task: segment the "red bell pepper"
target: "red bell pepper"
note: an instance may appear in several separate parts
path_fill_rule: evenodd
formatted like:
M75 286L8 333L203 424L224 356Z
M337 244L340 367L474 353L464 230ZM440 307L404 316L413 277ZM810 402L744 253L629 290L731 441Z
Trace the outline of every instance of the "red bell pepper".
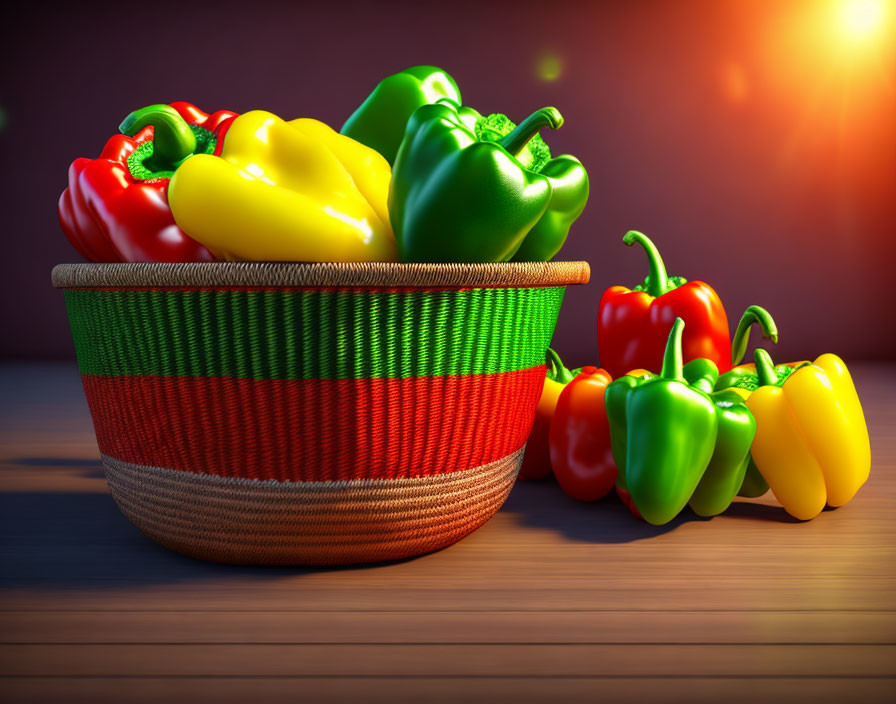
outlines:
M237 114L224 110L208 115L190 103L174 102L169 105L154 105L132 113L121 125L122 134L110 137L98 159L78 158L69 168L69 185L60 198L58 208L59 221L71 244L87 259L94 262L174 262L211 261L216 259L205 247L189 237L178 228L168 206L167 193L168 184L177 166L194 153L219 153L223 135Z
M706 282L668 276L660 255L654 244L641 232L629 231L622 240L627 245L640 244L646 250L649 263L649 273L643 284L631 290L622 286L609 287L602 295L598 312L597 335L601 366L616 378L635 368L644 368L657 373L661 367L667 339L675 319L680 316L686 323L682 344L683 362L701 358L711 359L722 374L731 368L731 348L728 319L717 293Z
M548 443L548 436L558 399L565 386L574 379L576 371L572 372L565 367L555 351L548 348L547 355L548 366L542 392L536 408L532 429L529 436L518 478L523 481L543 478L551 474L551 461Z
M635 518L643 520L643 517L632 499L630 494L627 490L617 486L616 489L617 494L622 502L629 510Z
M612 452L609 426L604 403L604 394L612 378L605 370L590 366L584 368L561 392L551 424L549 436L550 457L555 477L565 493L573 498L583 501L595 501L607 495L614 487L617 476L617 469Z

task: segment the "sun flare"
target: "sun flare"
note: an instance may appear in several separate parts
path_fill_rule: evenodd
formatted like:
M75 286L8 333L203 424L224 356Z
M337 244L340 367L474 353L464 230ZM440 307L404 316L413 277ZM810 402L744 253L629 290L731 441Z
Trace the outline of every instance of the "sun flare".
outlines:
M882 26L884 18L885 0L845 0L841 3L839 23L841 29L847 37L853 40L862 40L873 36Z

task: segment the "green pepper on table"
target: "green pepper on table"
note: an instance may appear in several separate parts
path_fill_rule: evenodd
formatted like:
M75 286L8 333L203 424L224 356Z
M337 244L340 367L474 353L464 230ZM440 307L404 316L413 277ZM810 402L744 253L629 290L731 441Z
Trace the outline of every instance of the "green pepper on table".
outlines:
M689 379L684 376L681 345L684 320L677 318L670 332L660 375L622 376L607 387L605 401L610 427L613 454L619 471L617 485L623 495L627 494L642 517L656 526L668 523L688 504L699 516L711 516L724 512L741 488L750 457L749 451L757 425L741 396L729 390L713 391L719 371L710 359L689 363Z
M553 257L564 243L570 227L583 210L588 196L588 175L579 160L566 154L552 159L546 145L529 146L541 128L559 129L564 120L555 107L539 109L516 127L503 116L483 116L446 98L435 104L422 106L410 117L393 169L389 198L390 215L402 261L451 262L547 261Z

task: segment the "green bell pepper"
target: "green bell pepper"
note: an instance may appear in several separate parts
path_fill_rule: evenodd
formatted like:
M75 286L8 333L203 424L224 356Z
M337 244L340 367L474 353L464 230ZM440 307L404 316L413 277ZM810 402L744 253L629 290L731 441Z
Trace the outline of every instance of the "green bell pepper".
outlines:
M749 334L752 326L758 324L763 337L769 339L776 344L778 340L778 332L772 316L762 307L753 305L748 307L740 320L732 342L732 369L719 377L715 385L716 390L731 389L745 399L761 385L754 364L741 365L747 349ZM742 486L737 495L754 498L764 495L769 489L768 483L762 476L751 457ZM801 364L793 365L781 364L774 367L779 387Z
M688 504L699 516L717 515L727 508L743 484L756 424L742 398L731 390L713 391L719 372L712 360L700 359L690 362L686 377L682 362L681 339L685 321L678 317L668 337L661 375L623 376L608 385L605 401L610 427L612 450L619 472L616 485L629 493L634 504L645 520L658 526L669 522Z
M441 69L433 66L415 66L383 79L369 96L348 119L340 130L341 134L348 136L377 151L392 165L395 159L408 119L421 106L434 103L443 98L448 98L460 104L461 98L459 89L452 77Z
M584 209L588 194L588 176L580 161L567 155L551 159L547 145L535 138L541 128L559 129L564 120L555 107L540 109L517 126L498 113L484 118L475 111L447 99L419 108L410 119L394 165L389 196L389 212L402 261L459 262L547 261L554 256L565 240L572 223Z

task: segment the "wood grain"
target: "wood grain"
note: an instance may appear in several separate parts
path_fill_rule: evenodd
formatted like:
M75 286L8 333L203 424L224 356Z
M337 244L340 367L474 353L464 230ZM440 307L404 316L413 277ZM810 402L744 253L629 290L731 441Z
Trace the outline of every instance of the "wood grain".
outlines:
M203 563L171 553L146 539L121 516L107 492L76 369L58 365L4 365L0 370L0 699L5 702L102 701L280 701L300 695L310 701L477 701L580 701L583 695L608 701L689 700L890 701L896 691L896 471L896 365L855 365L854 373L872 433L872 477L850 504L804 524L790 519L770 497L737 501L726 514L707 521L686 513L662 529L635 521L616 499L586 506L567 499L552 481L519 484L498 516L460 543L438 553L396 563L336 569L244 568Z

